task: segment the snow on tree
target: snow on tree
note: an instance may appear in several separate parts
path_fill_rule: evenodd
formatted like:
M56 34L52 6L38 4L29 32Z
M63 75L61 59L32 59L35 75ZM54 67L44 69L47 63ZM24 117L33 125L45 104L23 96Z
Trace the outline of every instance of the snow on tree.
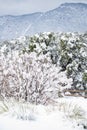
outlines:
M18 100L22 99L22 100L30 102L37 104L46 104L50 99L54 99L59 97L62 92L63 89L68 88L82 89L85 90L87 89L87 80L86 82L87 76L87 45L86 34L82 35L83 34L73 33L54 33L48 32L50 33L43 33L35 35L31 37L24 37L16 39L11 41L7 41L3 42L0 46L0 94L7 98L13 97Z

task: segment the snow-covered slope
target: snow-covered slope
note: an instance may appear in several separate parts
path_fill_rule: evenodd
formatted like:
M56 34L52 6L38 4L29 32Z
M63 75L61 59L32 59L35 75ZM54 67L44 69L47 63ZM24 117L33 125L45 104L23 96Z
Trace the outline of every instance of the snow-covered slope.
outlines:
M16 16L9 16L11 15L4 16L0 16L0 39L6 39L4 40L9 39L21 36L22 34L23 36L26 31L26 29L30 27L37 18L38 17L43 13L35 13L33 14L26 15Z
M63 4L59 7L53 10L46 12L46 14L42 17L39 25L41 29L42 32L43 30L43 26L45 27L44 30L45 31L68 31L72 32L73 30L73 32L78 31L80 32L87 31L87 27L86 29L87 23L87 17L86 19L87 11L87 5L85 4L77 3L79 4L71 3L66 3L64 4Z
M73 31L73 32L77 31L82 32L87 31L87 4L77 3L66 3L59 6L59 7L53 10L43 13L37 13L25 15L19 16L0 16L0 39L9 39L17 37L22 35L26 35L28 34L30 35L38 32L51 31L59 32L60 31Z

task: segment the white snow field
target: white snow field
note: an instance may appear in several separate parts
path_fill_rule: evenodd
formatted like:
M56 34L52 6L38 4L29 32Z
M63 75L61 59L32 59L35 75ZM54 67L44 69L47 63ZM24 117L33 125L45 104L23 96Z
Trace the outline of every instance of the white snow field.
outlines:
M36 105L30 105L29 103L30 108L28 108L28 103L27 106L27 110L23 110L22 105L19 110L20 103L18 106L17 104L10 108L10 105L7 106L9 106L8 111L4 112L0 116L0 130L83 130L85 125L86 128L87 126L87 100L83 98L71 97L66 97L64 98L60 98L55 105L45 106L40 105L34 106ZM29 118L25 118L25 114L27 117L30 116ZM26 108L26 105L23 107Z

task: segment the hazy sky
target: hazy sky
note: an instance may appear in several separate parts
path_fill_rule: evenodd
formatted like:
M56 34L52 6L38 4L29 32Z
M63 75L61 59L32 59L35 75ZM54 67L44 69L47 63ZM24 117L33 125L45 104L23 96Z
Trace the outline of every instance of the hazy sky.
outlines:
M9 14L17 15L31 13L41 11L43 11L41 12L53 9L57 7L62 3L69 2L67 3L74 2L87 3L87 0L0 0L0 15L4 15Z

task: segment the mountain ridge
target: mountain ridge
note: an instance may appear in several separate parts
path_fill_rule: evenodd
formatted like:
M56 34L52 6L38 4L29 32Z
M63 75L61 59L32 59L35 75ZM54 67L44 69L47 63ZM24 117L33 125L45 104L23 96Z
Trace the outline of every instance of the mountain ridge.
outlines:
M36 33L45 32L79 32L83 32L87 31L87 17L86 19L87 13L87 4L83 3L63 3L58 7L54 9L50 10L46 12L38 12L27 14L20 15L16 16L12 15L8 15L0 16L0 40L3 40L10 39L18 37L22 35L31 35Z

